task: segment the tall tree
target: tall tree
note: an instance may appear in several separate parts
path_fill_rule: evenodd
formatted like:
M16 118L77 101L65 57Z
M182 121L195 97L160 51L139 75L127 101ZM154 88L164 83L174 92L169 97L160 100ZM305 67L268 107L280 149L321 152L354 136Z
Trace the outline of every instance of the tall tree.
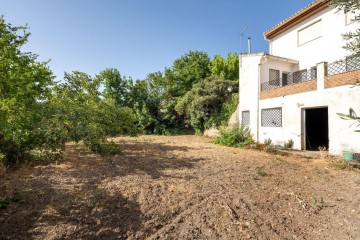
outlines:
M228 52L226 60L220 55L215 55L212 61L211 62L211 72L213 77L222 79L233 80L238 80L239 78L239 59L237 54L235 53L232 54Z
M176 92L175 92L177 96L181 96L191 89L194 84L207 77L211 76L210 65L210 59L207 53L203 52L195 51L190 51L174 61L172 68L165 71L165 76L172 85Z
M37 55L29 52L24 52L20 50L28 41L29 33L26 26L13 26L0 17L0 124L0 159L8 163L13 163L21 160L27 158L31 150L42 147L43 143L43 139L39 130L42 126L43 120L43 110L49 98L50 88L53 84L54 77L46 62L41 62L37 61Z
M128 104L131 97L130 89L132 85L132 79L126 79L126 77L122 77L120 73L117 69L109 68L111 69L106 69L100 72L96 77L100 81L104 84L104 91L103 93L105 97L108 97L114 99L116 103L120 106L129 106Z

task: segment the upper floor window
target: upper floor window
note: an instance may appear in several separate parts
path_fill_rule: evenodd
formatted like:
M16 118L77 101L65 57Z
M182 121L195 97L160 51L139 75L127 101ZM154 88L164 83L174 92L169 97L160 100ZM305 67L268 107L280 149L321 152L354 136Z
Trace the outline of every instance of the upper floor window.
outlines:
M303 28L298 31L298 46L300 46L319 38L322 36L322 23L321 19Z

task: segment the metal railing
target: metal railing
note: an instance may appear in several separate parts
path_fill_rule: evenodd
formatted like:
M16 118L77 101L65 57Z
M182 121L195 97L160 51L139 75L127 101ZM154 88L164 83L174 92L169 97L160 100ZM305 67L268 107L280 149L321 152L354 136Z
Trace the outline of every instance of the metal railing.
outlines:
M297 71L291 74L288 74L282 78L277 79L262 83L261 84L261 91L264 91L278 88L303 82L304 82L317 79L317 72L316 67L314 67L310 69L306 69L298 71Z
M330 63L328 63L326 68L325 73L326 76L330 76L339 74L356 70L360 69L360 56L353 56L340 60Z

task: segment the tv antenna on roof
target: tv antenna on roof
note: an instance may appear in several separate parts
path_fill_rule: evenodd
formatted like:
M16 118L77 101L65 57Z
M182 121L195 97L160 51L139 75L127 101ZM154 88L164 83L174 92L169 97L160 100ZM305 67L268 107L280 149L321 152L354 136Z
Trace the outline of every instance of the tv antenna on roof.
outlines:
M248 29L248 27L243 28L245 29L240 33L240 53L241 55L242 47L242 38L243 38L245 33Z

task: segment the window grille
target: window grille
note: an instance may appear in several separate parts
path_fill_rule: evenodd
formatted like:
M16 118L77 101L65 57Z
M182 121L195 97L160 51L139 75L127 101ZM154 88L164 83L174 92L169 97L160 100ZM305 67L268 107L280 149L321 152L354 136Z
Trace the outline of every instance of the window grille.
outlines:
M262 109L261 112L261 126L264 127L282 127L282 108L272 108L270 109Z
M249 126L250 124L250 111L242 111L242 117L241 124L244 125Z
M280 72L279 70L269 69L269 83L270 85L279 86L280 84Z

